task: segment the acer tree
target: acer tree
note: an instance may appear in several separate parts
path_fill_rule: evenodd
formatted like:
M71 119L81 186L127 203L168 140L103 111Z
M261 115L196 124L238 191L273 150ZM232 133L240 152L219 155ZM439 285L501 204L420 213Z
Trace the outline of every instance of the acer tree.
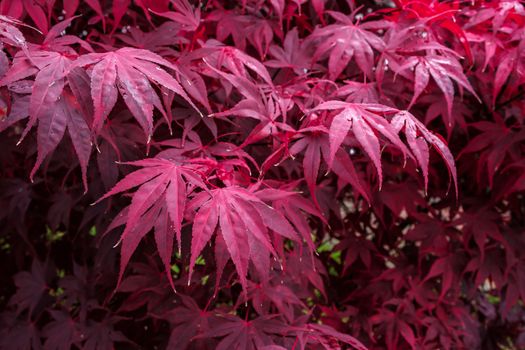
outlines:
M0 264L0 349L393 349L525 349L525 6L518 1L337 0L253 0L235 1L143 0L0 0Z

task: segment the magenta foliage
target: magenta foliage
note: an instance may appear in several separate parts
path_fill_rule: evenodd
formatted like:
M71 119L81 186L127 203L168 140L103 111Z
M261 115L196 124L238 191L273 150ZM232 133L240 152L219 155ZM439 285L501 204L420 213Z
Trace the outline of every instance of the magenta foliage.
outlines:
M525 347L525 64L525 6L518 1L356 0L245 0L241 1L137 0L0 0L0 264L0 349L341 349L517 349Z

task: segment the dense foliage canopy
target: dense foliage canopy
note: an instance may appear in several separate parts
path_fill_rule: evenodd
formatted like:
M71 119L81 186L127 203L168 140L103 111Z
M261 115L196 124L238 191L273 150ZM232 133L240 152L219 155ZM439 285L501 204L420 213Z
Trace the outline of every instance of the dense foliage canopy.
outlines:
M245 0L241 1L137 0L0 0L0 349L360 349L525 349L525 85L525 6L518 1L342 0Z

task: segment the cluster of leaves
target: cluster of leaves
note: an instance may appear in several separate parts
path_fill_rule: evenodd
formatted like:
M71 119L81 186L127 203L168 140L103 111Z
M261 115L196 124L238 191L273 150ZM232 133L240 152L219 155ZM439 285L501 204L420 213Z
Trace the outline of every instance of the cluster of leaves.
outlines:
M0 262L0 349L110 349L114 348L225 349L514 349L525 347L525 123L525 7L519 1L355 0L249 0L237 1L138 0L0 0Z

